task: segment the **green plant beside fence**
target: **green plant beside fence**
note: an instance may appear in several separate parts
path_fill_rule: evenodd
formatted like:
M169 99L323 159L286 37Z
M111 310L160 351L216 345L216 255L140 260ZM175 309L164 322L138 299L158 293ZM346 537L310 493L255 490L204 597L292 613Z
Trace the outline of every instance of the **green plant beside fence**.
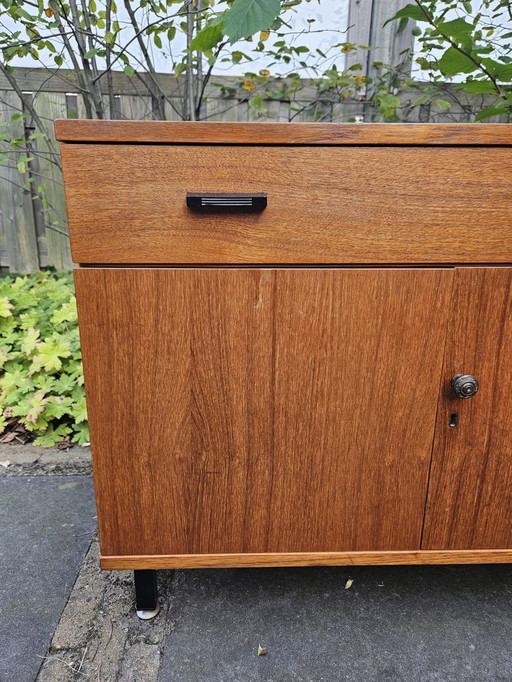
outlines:
M19 434L33 438L35 444L49 447L62 442L83 444L89 440L81 355L72 275L67 273L37 272L26 276L3 276L0 280L0 441L12 440Z

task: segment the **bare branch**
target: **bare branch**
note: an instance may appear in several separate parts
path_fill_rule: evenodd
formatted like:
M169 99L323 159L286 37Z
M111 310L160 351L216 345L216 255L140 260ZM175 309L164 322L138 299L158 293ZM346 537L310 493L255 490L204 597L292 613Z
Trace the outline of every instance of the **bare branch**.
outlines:
M215 60L212 60L206 73L202 81L199 93L198 94L196 102L196 118L199 118L200 114L201 106L202 99L207 85L210 80L212 73L214 67L218 56L222 50L229 41L225 41L220 44L215 55ZM197 59L200 59L199 55Z
M186 25L187 51L187 66L185 74L185 87L184 110L187 115L183 117L193 121L197 119L194 99L194 86L193 57L191 48L191 44L193 37L194 30L193 19L193 12L195 0L188 0L187 4Z
M79 11L75 0L69 0L73 25L75 31L75 35L83 66L83 70L86 82L89 87L89 94L93 101L95 112L98 118L102 120L104 112L101 92L97 86L97 82L98 76L95 76L92 72L91 66L88 59L83 56L87 53L84 32L80 24Z
M38 129L43 133L45 133L49 145L53 148L53 142L46 133L46 128L34 107L29 94L22 92L15 78L7 67L0 61L0 70L8 81L11 86L18 96L23 104L23 108L29 113ZM60 168L60 159L58 164Z
M150 77L151 87L148 82L146 84L157 104L159 118L165 121L165 108L160 87L156 80L154 66L146 44L142 36L142 33L138 24L136 16L132 6L130 0L124 0L124 4L130 18L130 21L134 29L138 45L145 60L146 67ZM157 93L154 87L155 83L157 87Z
M58 24L59 33L62 37L64 44L75 71L80 88L84 94L89 92L82 74L81 68L72 45L63 26L59 9L56 0L50 0L50 6L53 10L55 19ZM84 96L84 101L87 117L92 119L92 108L88 97Z
M106 51L107 83L110 119L117 119L116 102L114 94L112 71L110 67L111 61L111 55L112 53L110 47ZM106 0L106 15L105 20L107 33L111 31L112 9L112 0Z

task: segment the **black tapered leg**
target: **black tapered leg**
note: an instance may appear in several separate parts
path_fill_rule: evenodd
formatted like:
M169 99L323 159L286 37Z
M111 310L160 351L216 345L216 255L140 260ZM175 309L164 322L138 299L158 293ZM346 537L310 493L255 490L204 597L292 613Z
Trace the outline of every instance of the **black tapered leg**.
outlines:
M151 613L158 610L157 574L157 570L134 570L134 576L136 603L136 609L139 616L143 612Z

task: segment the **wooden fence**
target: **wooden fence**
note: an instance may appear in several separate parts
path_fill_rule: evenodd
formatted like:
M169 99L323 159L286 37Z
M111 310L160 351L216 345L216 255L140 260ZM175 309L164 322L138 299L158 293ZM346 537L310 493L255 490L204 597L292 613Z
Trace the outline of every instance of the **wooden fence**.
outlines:
M64 72L66 79L42 69L18 69L14 73L23 93L31 93L31 102L44 128L45 137L26 142L26 155L33 158L26 173L20 174L16 162L19 155L11 153L0 167L0 270L20 273L29 272L48 265L62 271L72 267L67 230L64 197L58 147L53 134L53 122L56 118L85 117L81 93L68 82L73 79L73 72ZM321 98L314 83L304 82L295 100L273 98L264 102L264 111L258 111L248 104L248 93L239 87L240 79L221 77L212 79L230 90L224 97L221 88L213 85L206 90L201 118L206 120L251 121L329 121L370 120L373 113L365 102L352 100L342 101L324 94ZM115 118L144 120L153 118L155 107L141 79L129 78L123 73L113 73L116 107ZM468 121L474 104L451 88L453 104L449 112L428 104L410 109L408 105L419 96L417 89L405 89L400 95L407 121L438 122ZM173 76L158 74L162 89L171 97L165 108L168 120L180 120L182 82ZM13 114L24 113L21 100L0 74L0 122L10 121ZM32 116L28 115L5 127L7 138L18 137L29 139L30 133L37 132ZM34 198L40 185L45 185L44 200Z

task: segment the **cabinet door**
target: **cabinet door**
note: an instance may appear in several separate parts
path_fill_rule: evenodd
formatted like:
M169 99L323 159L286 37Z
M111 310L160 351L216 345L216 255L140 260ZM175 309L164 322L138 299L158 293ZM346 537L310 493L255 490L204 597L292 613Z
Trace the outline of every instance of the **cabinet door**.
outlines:
M418 549L420 542L453 271L446 269L117 269L87 268L75 272L90 421L102 554L111 555L376 550Z
M422 545L423 549L471 549L512 548L512 268L497 268L459 268L454 272L454 293L451 307L431 473L424 535ZM457 374L475 375L480 385L479 392L469 399L457 399L451 387L451 378Z

